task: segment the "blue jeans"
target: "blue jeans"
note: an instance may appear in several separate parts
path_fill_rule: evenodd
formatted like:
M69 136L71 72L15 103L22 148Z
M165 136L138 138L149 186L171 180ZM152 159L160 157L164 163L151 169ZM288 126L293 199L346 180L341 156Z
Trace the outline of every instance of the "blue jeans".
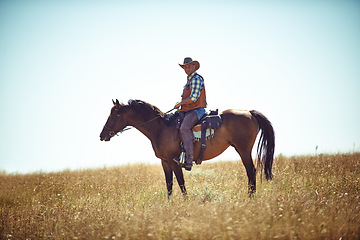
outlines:
M186 154L186 161L191 161L191 165L192 164L193 156L193 135L192 130L191 130L201 117L203 116L202 111L205 113L205 109L202 108L203 110L198 109L189 111L185 113L185 116L180 127L180 135L182 142L183 142Z
M205 112L205 108L199 108L192 111L195 111L198 117L198 120L200 120L203 115L204 115L206 111Z

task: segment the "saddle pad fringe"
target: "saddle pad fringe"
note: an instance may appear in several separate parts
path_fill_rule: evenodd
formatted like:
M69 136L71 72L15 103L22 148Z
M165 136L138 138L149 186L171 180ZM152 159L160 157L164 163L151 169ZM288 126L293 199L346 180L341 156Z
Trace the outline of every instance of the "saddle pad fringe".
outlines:
M214 135L215 131L212 129L207 129L206 132L206 140L209 140L214 137ZM196 131L198 132L193 131L194 138L194 142L202 141L201 140L201 131Z

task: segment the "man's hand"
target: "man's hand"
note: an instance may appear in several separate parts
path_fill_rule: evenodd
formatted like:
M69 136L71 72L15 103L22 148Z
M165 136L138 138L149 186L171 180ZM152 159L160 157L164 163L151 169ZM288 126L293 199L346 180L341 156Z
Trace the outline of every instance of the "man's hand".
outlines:
M176 104L174 108L177 109L181 106L184 105L193 103L193 102L190 97L189 97L185 99L180 102L176 103Z
M180 108L181 104L180 102L177 102L174 107L174 109L176 109Z

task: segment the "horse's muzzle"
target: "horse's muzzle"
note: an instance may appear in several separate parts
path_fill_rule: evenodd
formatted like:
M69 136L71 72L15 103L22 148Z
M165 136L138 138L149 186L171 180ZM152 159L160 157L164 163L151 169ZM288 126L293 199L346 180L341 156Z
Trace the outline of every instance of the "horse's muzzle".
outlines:
M101 133L100 136L100 141L110 141L111 137L110 134L105 134Z
M110 137L100 137L100 141L110 141Z
M116 135L116 132L110 128L106 127L106 125L105 125L101 133L100 134L100 140L103 141L110 141L111 138Z

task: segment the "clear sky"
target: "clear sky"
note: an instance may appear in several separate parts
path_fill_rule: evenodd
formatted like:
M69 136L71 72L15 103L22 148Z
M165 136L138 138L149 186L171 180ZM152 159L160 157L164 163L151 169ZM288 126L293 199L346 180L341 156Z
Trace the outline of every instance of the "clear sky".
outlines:
M266 115L273 124L276 135L276 155L287 155L314 154L317 145L317 153L331 153L360 151L360 2L347 0L271 1L97 1L66 0L62 1L20 1L0 0L0 169L10 173L19 173L114 166L135 162L160 163L154 154L148 139L136 130L127 131L108 142L100 142L99 135L112 107L112 98L126 103L129 99L140 99L155 105L164 111L170 110L179 99L187 76L178 65L187 56L199 61L201 66L198 72L205 78L209 108L255 109ZM240 158L232 148L216 158L222 160L234 160Z

